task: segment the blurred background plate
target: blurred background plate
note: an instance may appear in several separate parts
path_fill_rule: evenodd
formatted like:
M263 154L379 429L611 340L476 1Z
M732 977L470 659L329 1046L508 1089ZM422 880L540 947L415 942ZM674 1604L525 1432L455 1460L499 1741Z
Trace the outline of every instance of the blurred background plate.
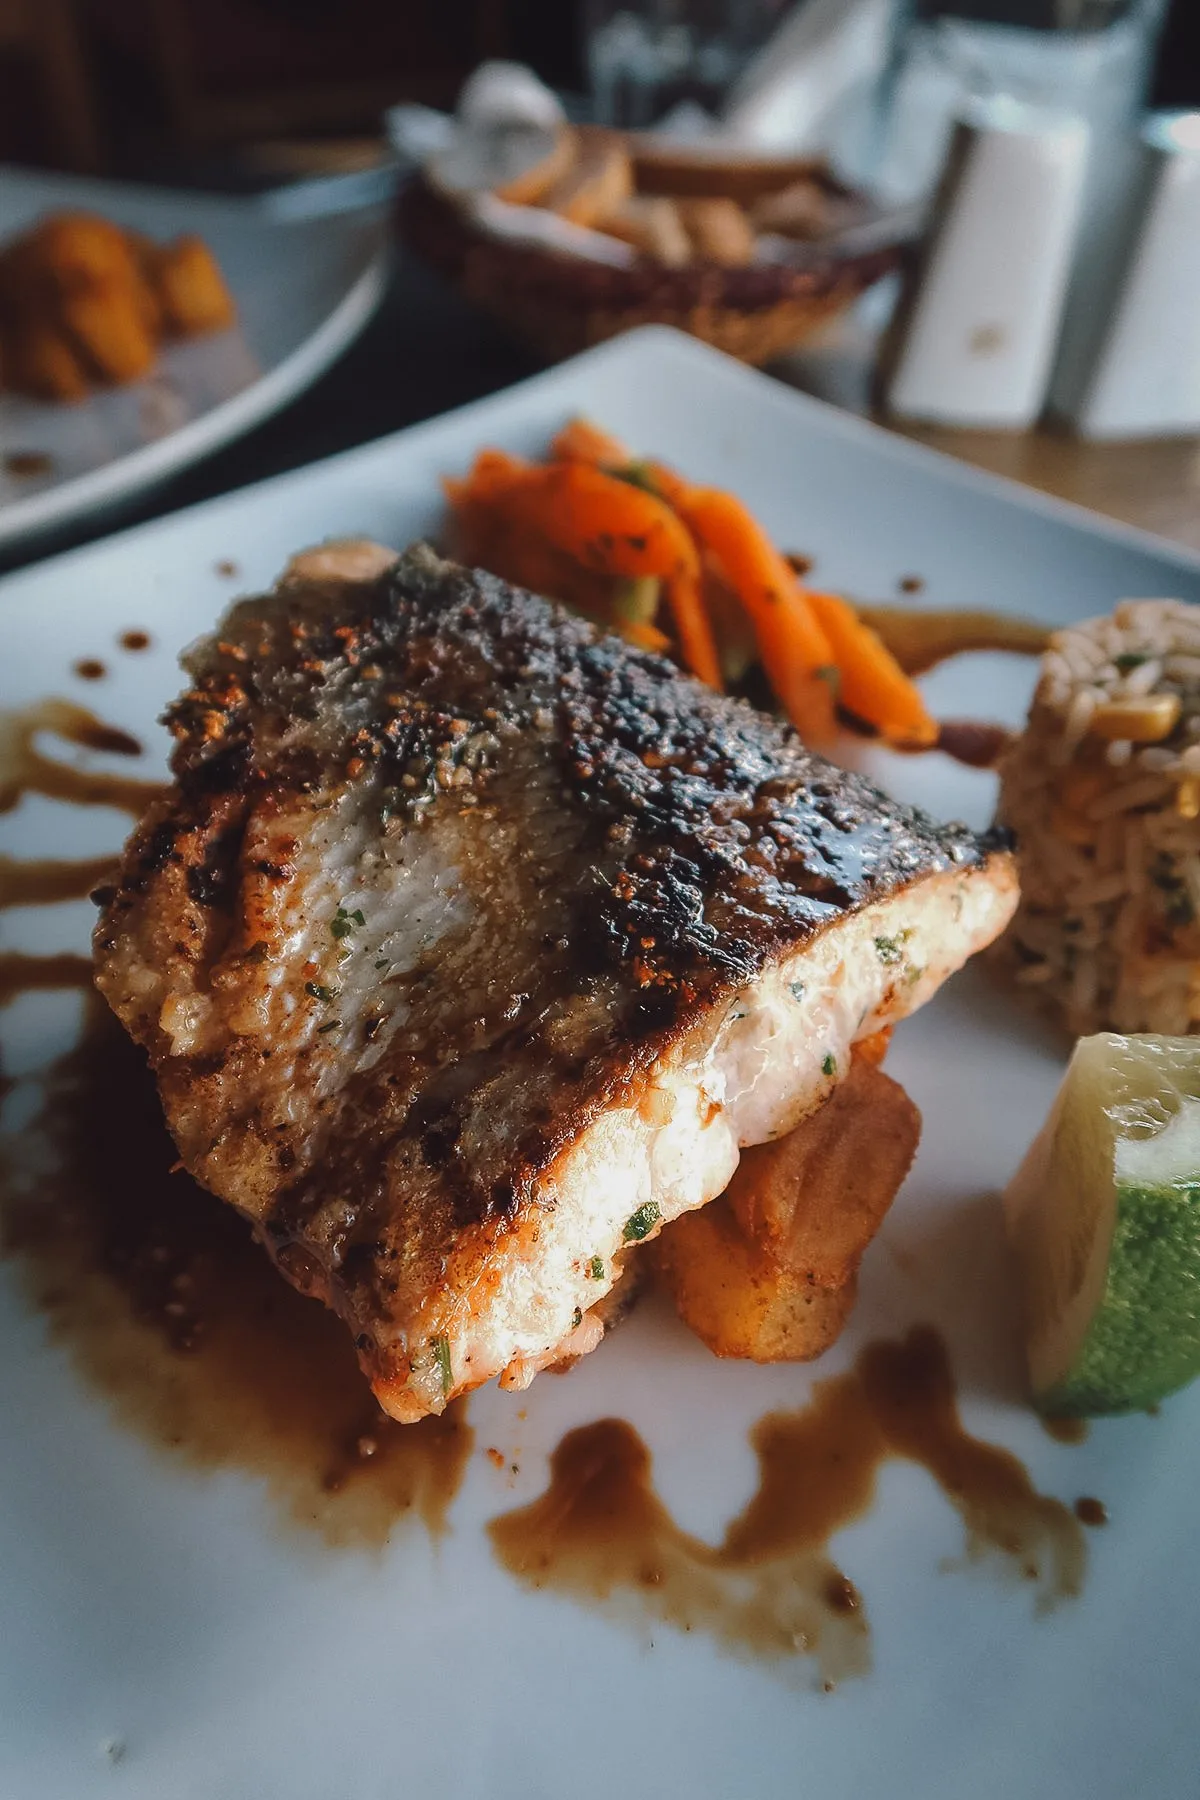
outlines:
M235 330L174 345L164 352L153 375L143 382L99 392L79 405L49 404L9 394L0 397L0 546L13 543L146 488L248 430L310 384L360 332L382 292L385 258L383 213L376 204L331 211L331 184L316 182L257 199L226 199L7 169L0 172L0 242L12 236L49 211L82 207L164 242L185 231L201 234L215 254L239 308Z

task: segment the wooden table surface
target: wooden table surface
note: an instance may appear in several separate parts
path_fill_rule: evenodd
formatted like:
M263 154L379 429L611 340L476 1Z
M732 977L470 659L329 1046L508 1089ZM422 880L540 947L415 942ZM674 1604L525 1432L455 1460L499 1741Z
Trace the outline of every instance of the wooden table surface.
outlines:
M867 416L928 446L1200 551L1200 438L1177 438L1108 443L1087 443L1059 430L1043 428L1030 432L972 431L903 424L876 416L871 407L873 370L880 331L890 309L884 283L852 313L832 323L816 338L776 366L776 372L790 384L834 404Z
M903 426L905 435L984 468L1200 550L1200 440L1194 438L1150 440L1115 443L1087 443L1045 429L1020 434Z

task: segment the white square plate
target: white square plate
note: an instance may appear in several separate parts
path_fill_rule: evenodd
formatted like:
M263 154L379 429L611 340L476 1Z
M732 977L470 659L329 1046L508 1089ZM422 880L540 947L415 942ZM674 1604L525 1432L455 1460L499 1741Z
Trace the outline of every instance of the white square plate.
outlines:
M284 1529L261 1484L234 1468L202 1476L117 1423L31 1309L14 1264L0 1265L0 1793L8 1800L222 1800L438 1797L552 1800L632 1797L977 1800L1195 1800L1200 1751L1196 1496L1200 1489L1200 1388L1145 1416L1099 1424L1081 1447L1053 1442L1021 1401L1014 1301L994 1197L1043 1117L1061 1069L1055 1048L982 977L969 972L898 1033L889 1067L924 1111L924 1139L912 1176L864 1266L860 1303L843 1341L815 1368L720 1364L652 1303L567 1379L543 1377L521 1398L486 1391L470 1401L476 1446L441 1544L403 1523L378 1555ZM237 593L269 582L291 551L320 537L364 533L399 544L439 526L438 475L463 468L485 442L534 453L572 412L586 411L645 451L741 492L783 545L812 555L820 584L883 599L910 573L924 578L923 602L1021 611L1059 622L1107 609L1125 594L1200 596L1200 560L945 461L792 393L670 332L640 332L460 413L27 570L0 583L5 706L63 692L166 753L156 714L178 685L174 656ZM785 1666L733 1660L704 1635L623 1620L517 1586L491 1558L485 1521L543 1490L547 1455L567 1427L613 1414L632 1420L652 1448L659 1490L684 1525L715 1540L755 1485L747 1429L769 1409L803 1404L814 1379L845 1368L866 1341L928 1319L947 1336L969 1429L1021 1456L1039 1487L1066 1500L1098 1494L1112 1522L1093 1536L1083 1596L1039 1618L1030 1588L963 1561L961 1524L941 1493L915 1465L887 1464L873 1509L833 1544L871 1613L874 1669L825 1695L803 1656ZM939 714L1020 718L1033 672L1019 659L975 656L942 668L927 685ZM121 818L34 799L0 822L0 851L84 855L120 841ZM987 819L993 782L934 757L873 761L883 781L945 814ZM63 1036L64 1001L33 995L3 1015L6 1054L31 1067ZM41 949L84 944L90 908L74 904L4 915L5 943ZM123 655L115 639L136 625L154 633L151 652ZM84 685L71 666L89 655L107 663L108 678Z

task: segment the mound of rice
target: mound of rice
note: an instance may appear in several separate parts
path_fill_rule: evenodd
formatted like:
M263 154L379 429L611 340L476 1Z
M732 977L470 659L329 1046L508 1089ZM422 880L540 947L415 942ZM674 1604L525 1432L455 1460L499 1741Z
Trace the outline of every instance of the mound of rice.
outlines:
M1185 1034L1200 1031L1200 607L1169 600L1123 601L1112 615L1055 633L1045 654L1026 729L1002 761L999 819L1017 833L1022 903L999 952L1021 985L1035 991L1076 1035L1107 1029Z

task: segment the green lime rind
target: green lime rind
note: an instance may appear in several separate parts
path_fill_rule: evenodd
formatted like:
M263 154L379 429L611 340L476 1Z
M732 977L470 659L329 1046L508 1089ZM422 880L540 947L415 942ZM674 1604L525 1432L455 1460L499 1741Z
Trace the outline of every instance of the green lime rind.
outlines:
M1121 1183L1116 1190L1116 1220L1102 1299L1068 1375L1035 1397L1040 1410L1050 1415L1089 1416L1143 1410L1200 1376L1200 1180L1152 1187Z

